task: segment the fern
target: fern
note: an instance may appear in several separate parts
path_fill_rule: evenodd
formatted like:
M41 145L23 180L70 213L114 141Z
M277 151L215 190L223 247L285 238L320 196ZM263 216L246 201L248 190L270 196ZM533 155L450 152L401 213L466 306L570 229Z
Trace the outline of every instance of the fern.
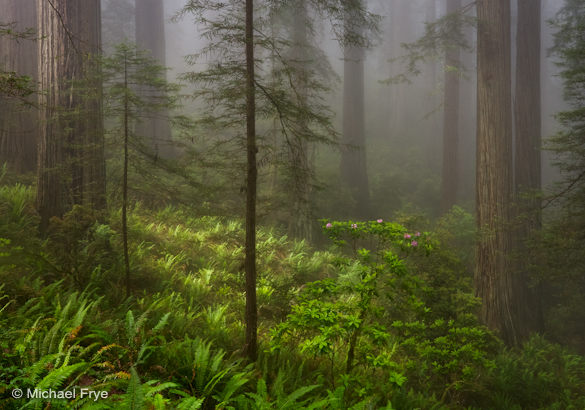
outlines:
M203 404L204 400L204 399L193 397L186 397L179 401L179 402L177 406L177 410L197 410L201 408Z
M86 362L82 362L71 365L67 365L51 370L36 387L37 389L42 390L46 390L51 389L56 390L60 388L65 381L67 379L74 373L79 370L87 366Z
M144 390L141 383L138 374L133 366L131 369L131 376L126 393L123 397L121 404L121 408L129 410L142 410L146 399Z

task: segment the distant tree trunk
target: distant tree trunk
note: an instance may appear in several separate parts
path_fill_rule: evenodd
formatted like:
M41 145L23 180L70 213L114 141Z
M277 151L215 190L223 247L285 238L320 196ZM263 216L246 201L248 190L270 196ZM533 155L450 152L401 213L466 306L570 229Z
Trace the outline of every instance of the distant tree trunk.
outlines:
M37 205L41 218L41 230L45 229L51 216L60 216L74 204L88 204L100 208L105 205L105 171L102 121L99 83L90 80L89 90L83 96L77 82L88 79L90 71L96 67L94 56L100 50L100 0L90 0L82 2L70 0L37 0L38 23L40 39L38 50L39 77L41 90L39 98L41 124L39 135Z
M435 135L437 130L440 126L440 122L438 112L438 99L436 93L439 82L438 78L437 59L429 58L426 64L425 77L424 103L424 117L426 126L424 131L425 135L430 136ZM429 168L433 172L439 168L439 164L440 158L436 155L441 146L441 141L437 138L430 138L428 144L425 157ZM437 0L428 0L426 4L425 13L425 23L432 23L436 21L437 17Z
M512 117L511 94L510 29L510 0L481 0L477 2L478 24L477 68L478 72L478 107L476 193L477 223L480 235L476 255L475 287L476 295L482 299L481 316L487 326L498 333L506 343L513 345L518 343L519 325L514 314L517 294L517 282L511 273L509 255L511 243L510 214L510 202L512 198Z
M128 242L127 213L128 203L128 174L129 152L128 148L129 142L129 117L130 111L129 104L128 63L128 55L126 50L124 57L124 90L127 90L124 94L124 112L123 117L124 139L123 143L124 147L123 174L123 184L122 188L123 192L122 211L122 225L123 247L125 274L126 298L130 297L131 290L130 279L130 268Z
M476 51L462 51L461 56L462 65L467 69L467 76L460 78L459 119L459 134L460 138L459 157L459 174L458 179L459 183L458 196L459 200L463 203L473 203L475 196L475 155L469 155L476 151L476 129L477 123L476 119L477 111L476 104L477 100L476 89L477 84L476 77L477 72L476 67L477 58ZM476 50L476 42L475 38L476 32L475 28L467 26L463 31L467 42L472 46L473 50Z
M367 170L366 153L364 98L364 65L365 53L363 48L358 45L346 44L344 48L343 106L343 142L341 161L341 179L349 187L354 203L352 217L366 219L370 217L370 196ZM352 19L351 12L346 13L349 25Z
M244 264L246 280L246 344L245 349L247 357L252 361L257 361L257 326L258 318L256 294L256 209L257 174L256 154L257 152L255 118L255 99L254 38L253 34L254 24L253 0L246 0L245 5L246 77L246 101L247 161L246 210L246 221L245 260Z
M445 60L444 99L443 123L442 188L442 198L441 209L443 213L447 212L457 201L457 196L459 184L460 165L459 160L459 97L460 87L459 72L450 68L452 67L460 67L460 51L459 47L453 46L446 51ZM450 14L456 12L461 6L461 0L447 0L446 7L446 14Z
M404 54L402 43L409 42L414 40L413 31L415 24L413 20L412 1L404 1L390 1L390 37L389 42L391 45L390 56L399 56ZM410 92L410 85L402 83L392 84L390 88L392 96L388 116L388 127L391 137L395 139L403 139L408 135L410 126L409 98ZM398 64L393 62L390 77L401 72L404 69Z
M149 51L158 64L165 66L166 62L165 30L164 25L164 11L163 0L136 0L135 4L136 20L136 43L139 49ZM171 141L171 130L168 118L168 113L165 109L151 113L137 124L136 129L137 135L145 139L145 141L152 149L155 156L159 155L164 158L168 158L172 156L174 151ZM144 92L152 94L147 88Z
M295 189L291 192L294 196L293 203L293 213L294 217L290 218L289 229L291 236L305 239L310 241L312 236L311 181L310 145L304 136L308 133L306 120L301 117L297 122L301 135L295 137L292 148L293 174ZM296 94L298 98L297 104L302 107L307 107L307 80L309 59L306 54L308 45L307 32L307 8L306 1L302 0L294 6L293 39L293 48L291 65L294 69L293 74Z
M537 194L541 187L541 102L540 79L540 51L541 45L540 36L541 0L518 0L518 6L516 76L515 109L515 185L517 209L518 213L516 246L517 260L527 303L523 303L519 312L521 322L525 324L525 330L543 331L543 320L538 297L533 289L529 288L528 268L529 262L526 257L526 242L541 225L540 201Z
M7 97L0 97L0 109L0 165L5 162L15 171L20 173L36 171L36 156L37 114L35 110ZM28 76L35 82L37 76L37 45L33 40L12 39L7 36L0 36L0 69L6 71ZM0 7L3 23L15 23L15 30L22 31L29 29L36 29L37 23L35 0L0 0Z

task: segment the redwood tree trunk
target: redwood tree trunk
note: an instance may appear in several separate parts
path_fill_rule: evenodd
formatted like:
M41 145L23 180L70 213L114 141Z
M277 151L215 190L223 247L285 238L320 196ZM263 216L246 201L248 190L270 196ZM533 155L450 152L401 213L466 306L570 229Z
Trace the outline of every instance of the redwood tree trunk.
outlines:
M148 51L158 64L164 66L166 65L165 46L164 11L163 0L136 0L135 4L136 20L136 43L139 49ZM147 117L142 119L136 126L136 132L140 137L144 138L146 143L151 147L156 157L159 155L165 158L172 156L174 151L171 142L171 130L168 119L168 113L165 109L148 113ZM152 90L145 89L144 93L153 94ZM156 94L152 98L157 98Z
M22 102L6 97L0 97L0 104L2 108L0 112L0 164L6 162L14 171L22 173L36 171L36 154L37 114L34 108L24 106ZM37 46L34 41L26 39L15 40L7 36L0 36L0 69L6 71L28 76L35 82L37 76ZM0 7L3 23L15 23L14 30L19 31L24 31L28 29L36 29L37 23L35 0L0 0Z
M445 71L443 129L442 194L442 198L441 209L443 213L447 212L456 203L459 184L459 96L460 88L459 73L449 67L460 67L460 52L459 47L452 47L446 52L445 59ZM447 0L446 14L450 14L456 12L461 6L461 0Z
M528 331L543 331L543 320L538 297L535 289L530 289L528 274L530 258L526 258L526 242L541 225L540 201L538 195L541 185L541 102L540 79L540 38L541 0L518 0L517 45L515 107L515 184L517 211L516 261L523 288L525 292L524 298L526 303L521 304L519 314L525 329L523 337L527 336Z
M344 46L343 108L343 131L341 165L341 180L349 187L354 204L351 217L366 219L370 217L370 198L366 156L365 120L364 103L364 65L365 53L363 48L358 45L348 44ZM347 12L349 23L352 19L351 12Z
M38 56L40 88L39 101L41 122L39 135L37 204L41 219L41 229L45 229L51 216L60 216L74 204L85 203L101 209L105 204L105 165L103 151L103 131L101 121L100 85L89 73L98 66L95 58L100 46L100 0L90 0L82 2L71 0L37 0L38 27L41 38L38 42ZM78 83L84 79L87 83L86 89L82 94Z
M476 294L482 299L481 317L487 326L498 333L509 344L516 344L518 340L518 324L513 313L517 287L517 283L511 275L509 253L511 243L510 232L510 203L512 191L512 127L510 41L510 0L481 0L477 2L478 24L477 68L478 72L477 86L478 100L476 195L477 223L480 236L477 247L476 258L475 284Z
M245 6L246 74L246 99L247 159L246 221L245 258L244 264L246 280L246 344L245 348L247 357L252 361L257 361L257 324L258 318L256 294L256 207L257 173L256 155L257 154L255 120L254 45L253 29L254 25L253 0L246 0Z
M294 195L292 213L289 224L289 232L291 236L304 239L310 241L312 237L311 179L310 145L304 135L308 134L307 122L304 118L300 118L296 121L301 135L295 136L292 147L293 175L295 189L290 192ZM292 59L290 63L293 68L293 77L298 105L305 108L307 104L307 78L310 74L309 70L310 58L306 55L308 43L307 32L307 4L302 0L294 4L293 41Z

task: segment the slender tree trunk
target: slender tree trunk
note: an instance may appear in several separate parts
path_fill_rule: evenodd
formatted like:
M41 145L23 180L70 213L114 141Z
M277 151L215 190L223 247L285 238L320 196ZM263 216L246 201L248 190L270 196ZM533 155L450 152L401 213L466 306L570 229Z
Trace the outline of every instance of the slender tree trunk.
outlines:
M479 0L477 4L478 22L478 92L477 164L476 179L476 201L478 230L480 234L476 255L475 287L477 296L482 300L481 317L489 328L498 332L505 342L515 345L518 341L518 325L513 314L517 285L511 273L509 255L511 242L510 231L510 201L512 197L512 117L511 94L510 29L510 0Z
M246 70L246 117L247 139L247 180L246 203L246 221L245 260L244 264L246 280L246 344L245 348L247 357L252 361L257 361L257 326L258 318L256 294L256 206L257 172L256 155L257 151L255 121L255 99L254 40L253 33L254 25L253 0L246 0L245 9Z
M70 0L37 0L38 24L40 38L38 49L39 78L41 91L39 98L41 124L39 133L37 205L41 218L41 230L45 229L51 216L60 216L74 204L88 204L98 207L105 206L105 166L103 152L103 135L101 123L101 107L99 85L94 80L82 96L78 83L88 79L90 70L95 64L93 57L99 50L100 34L100 0L90 0L82 2Z
M426 64L425 75L426 76L424 93L425 101L424 100L425 135L432 136L436 134L436 130L440 127L440 122L437 110L438 106L438 99L436 95L436 91L439 83L438 78L437 62L436 59L427 59L429 60ZM437 138L429 138L429 142L426 150L426 160L428 165L433 171L438 169L440 158L438 158L437 153L440 149L441 143ZM436 21L437 17L437 0L427 0L425 11L425 23L432 23Z
M341 160L341 177L350 189L354 203L352 215L353 217L366 219L370 217L370 198L366 156L365 120L364 103L364 65L365 53L363 48L357 45L347 44L344 49L343 106L343 145ZM350 25L352 19L351 12L347 12L347 17Z
M460 52L459 48L454 46L448 49L445 56L444 103L443 120L443 131L442 194L442 198L441 209L443 213L447 212L457 201L457 196L459 185L460 164L459 163L459 99L460 85L459 72L449 68L452 67L460 67ZM446 14L450 14L456 12L461 6L461 0L447 0Z
M36 156L37 114L34 108L24 106L21 102L13 100L7 97L0 97L0 104L2 108L0 112L0 164L5 162L18 173L31 172L36 170ZM7 36L0 36L0 69L6 71L28 76L35 82L37 76L37 45L33 40L12 39ZM15 23L15 30L22 31L29 29L36 29L37 25L36 8L35 0L0 0L0 7L3 23Z
M459 124L460 146L458 154L460 159L459 164L459 174L458 179L459 183L458 196L459 200L463 203L473 203L475 196L475 155L467 155L468 153L476 151L476 143L477 107L471 102L477 102L476 88L477 84L476 77L477 72L476 67L477 57L475 51L462 51L461 56L461 62L468 72L464 78L460 78L459 119ZM464 36L473 49L476 50L475 28L469 27L464 28Z
M127 299L130 295L131 288L130 283L130 270L128 244L127 212L128 204L128 165L129 157L128 153L129 133L129 107L128 72L127 61L128 57L127 50L124 59L124 88L125 92L124 99L124 149L123 172L123 184L122 221L123 245L125 267L126 297Z
M152 57L162 66L166 66L166 55L163 0L136 0L135 6L136 18L136 43L139 48L150 52ZM147 117L140 121L136 127L136 132L140 137L144 138L146 143L151 147L155 155L167 158L173 156L174 152L171 140L171 130L168 118L168 110L159 110L155 112L149 112ZM144 93L152 94L153 92L147 88ZM157 98L156 93L152 98Z
M526 243L541 226L540 201L537 194L541 187L541 102L540 79L540 36L541 0L518 0L517 47L516 72L515 113L515 181L516 201L518 214L517 219L516 257L519 273L522 277L521 284L525 292L523 298L527 302L520 305L519 322L524 324L522 337L527 338L529 331L543 331L543 320L538 297L535 289L529 289L527 248Z

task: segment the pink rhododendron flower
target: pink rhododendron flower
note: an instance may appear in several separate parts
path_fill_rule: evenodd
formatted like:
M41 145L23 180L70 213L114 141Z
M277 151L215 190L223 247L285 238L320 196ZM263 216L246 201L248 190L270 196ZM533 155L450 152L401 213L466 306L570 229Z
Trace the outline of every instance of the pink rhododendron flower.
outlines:
M411 243L411 246L414 247L418 246L418 242L415 240L414 239Z
M331 228L333 225L331 223L327 223L326 226L326 228Z
M377 223L382 223L383 221L383 219L377 219Z
M353 223L355 224L351 224L351 228L353 229L357 229L357 224Z
M421 233L420 232L416 232L415 235L416 237L420 237L421 235Z
M404 236L405 239L410 239L411 237L411 235L407 233L405 233Z

